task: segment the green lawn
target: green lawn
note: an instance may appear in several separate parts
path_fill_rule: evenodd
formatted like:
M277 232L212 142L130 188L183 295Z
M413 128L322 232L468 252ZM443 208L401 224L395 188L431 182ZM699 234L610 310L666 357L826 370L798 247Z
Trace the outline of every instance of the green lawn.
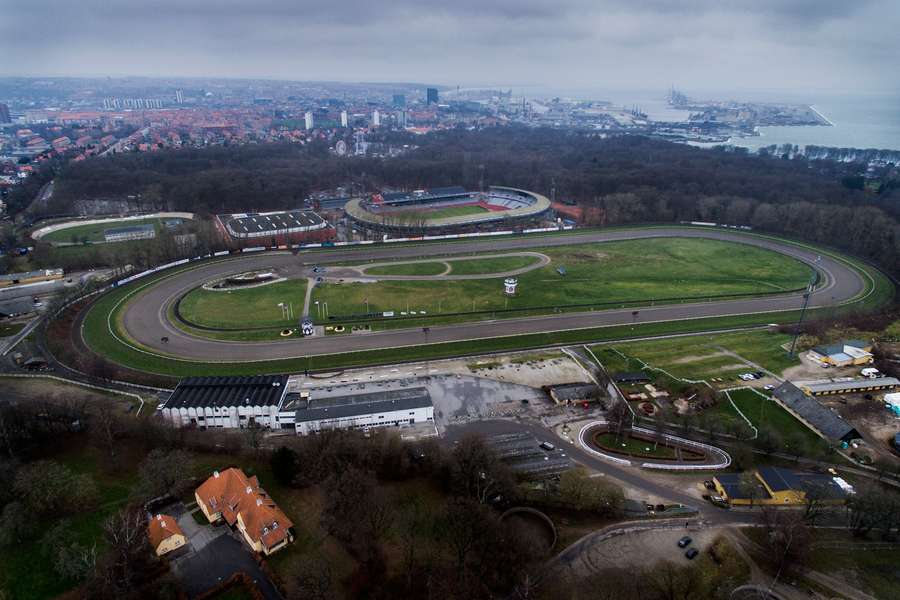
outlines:
M807 266L781 254L741 244L699 239L661 238L535 249L551 257L551 264L518 276L519 294L509 299L503 294L502 278L461 281L384 281L373 284L355 283L326 283L316 287L313 299L328 303L330 316L359 314L364 299L368 298L371 312L415 310L433 314L500 310L506 308L541 308L547 311L561 305L615 303L684 297L716 296L726 294L757 294L801 287L809 279L810 271ZM484 265L465 266L457 261L453 269L479 269ZM561 265L568 273L563 277L556 271Z
M897 549L866 549L858 546L861 542L846 532L815 530L815 542L829 543L824 547L814 547L810 550L809 563L810 567L820 572L832 575L877 598L895 598L900 587L900 571L897 567ZM880 541L874 535L870 541Z
M778 433L784 442L788 442L792 439L802 440L807 446L820 445L824 447L825 442L773 400L768 400L756 393L747 389L740 389L729 393L734 403L747 418L757 427L765 427ZM724 398L721 402L728 402ZM790 450L794 448L784 448Z
M535 257L525 256L507 256L500 257L466 260L460 260L450 261L452 269L450 274L455 275L476 275L508 272L528 267L537 263L539 259Z
M180 304L180 312L186 320L197 325L237 329L243 327L285 327L297 324L302 315L307 283L305 279L295 279L246 289L230 291L210 291L199 288L194 289L183 298ZM282 309L276 306L280 303L293 303L293 319L282 317Z
M4 323L0 325L0 337L8 337L13 336L17 334L24 328L25 324L23 323Z
M609 448L614 448L619 452L625 454L648 455L663 459L671 459L675 457L675 451L670 447L662 445L658 445L654 451L654 442L637 439L627 436L622 436L617 439L616 433L604 433L594 437L594 440L600 445Z
M440 261L429 261L423 262L389 265L367 268L364 271L366 275L377 276L431 276L438 275L444 272L447 268L445 263Z
M79 225L74 226L52 232L42 237L42 241L60 243L80 243L84 240L91 242L105 242L105 230L126 227L153 224L158 232L163 228L162 220L158 218L112 221L104 223Z
M655 367L664 369L676 376L689 379L707 379L733 376L737 373L746 372L750 367L740 366L741 360L723 352L730 351L775 373L779 373L788 367L799 364L799 359L789 357L781 346L791 339L789 335L764 331L754 331L722 334L701 335L616 345L616 349L629 356L638 358Z
M464 206L451 206L444 208L429 210L416 210L402 211L394 213L387 213L391 216L406 220L431 219L439 219L471 215L484 213L489 211L481 206L475 205L466 205Z
M524 335L490 339L320 356L291 358L281 360L237 363L209 363L175 359L156 352L143 351L127 341L119 325L122 302L144 286L194 266L188 266L148 277L103 295L89 310L84 323L84 335L87 342L96 351L125 366L162 376L156 382L171 386L175 377L194 375L248 375L302 371L306 369L328 369L429 359L546 347L555 344L594 343L680 333L710 331L758 325L773 322L791 322L798 318L799 311L794 311L696 319L663 323L652 323ZM893 297L894 287L879 271L838 256L856 269L866 274L869 284L862 295L838 312L872 309L883 305ZM809 318L834 314L834 309L809 310ZM109 313L116 335L111 334L107 325ZM828 254L834 254L805 244L798 244Z

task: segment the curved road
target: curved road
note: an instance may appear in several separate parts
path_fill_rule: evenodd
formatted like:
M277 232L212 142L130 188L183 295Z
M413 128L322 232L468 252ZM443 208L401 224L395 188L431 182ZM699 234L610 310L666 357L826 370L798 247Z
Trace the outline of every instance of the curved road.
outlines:
M288 252L247 255L224 261L202 264L149 286L131 299L123 314L124 328L135 341L162 354L189 360L208 362L258 361L488 338L617 325L799 309L803 301L799 293L765 297L642 307L634 318L632 308L505 319L465 324L433 326L427 335L421 328L391 330L365 334L289 339L282 341L250 342L219 341L192 336L176 328L166 319L166 309L170 302L206 280L251 270L276 268L306 276L309 265L390 259L438 257L455 254L664 237L704 238L742 243L780 252L815 267L824 277L824 283L811 296L810 307L830 306L849 300L864 291L865 283L859 273L844 263L811 250L784 242L716 229L706 230L673 227L639 230L624 230L534 238L513 236L476 242L454 243L435 243L401 246L366 246L351 250L302 252L295 256ZM168 336L169 342L161 343L161 336Z

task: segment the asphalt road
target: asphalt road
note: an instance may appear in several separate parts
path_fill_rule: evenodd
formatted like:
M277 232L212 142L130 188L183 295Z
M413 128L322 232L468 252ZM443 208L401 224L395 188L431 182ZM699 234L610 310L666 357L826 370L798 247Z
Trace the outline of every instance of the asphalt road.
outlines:
M351 250L341 249L300 253L296 256L288 252L247 255L220 262L202 264L152 285L131 300L124 312L123 323L128 334L141 345L180 358L206 362L258 361L489 338L606 326L799 309L803 300L798 294L640 308L636 318L632 308L505 319L474 323L432 326L426 335L420 328L391 330L366 334L299 338L267 342L241 342L210 340L193 336L175 328L166 317L166 307L181 295L208 280L245 271L277 268L300 274L308 272L308 265L386 259L421 258L466 253L567 245L609 241L666 237L706 238L743 243L780 252L814 266L825 277L825 283L811 296L810 307L830 306L852 298L864 290L865 284L858 273L840 261L791 244L718 229L705 230L673 227L637 230L622 230L548 237L509 237L464 243L437 243L397 246L366 246ZM160 341L165 335L169 342Z

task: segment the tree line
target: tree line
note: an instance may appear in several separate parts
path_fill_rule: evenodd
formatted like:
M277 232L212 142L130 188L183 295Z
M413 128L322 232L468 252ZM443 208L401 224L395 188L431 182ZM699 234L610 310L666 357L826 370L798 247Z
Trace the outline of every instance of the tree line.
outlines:
M504 127L476 131L448 130L422 137L391 131L376 136L381 142L414 144L414 149L397 158L337 157L330 153L324 142L188 148L96 158L73 164L55 166L56 188L46 213L66 213L76 202L93 199L121 199L140 196L149 208L193 211L200 214L295 208L312 192L351 184L372 191L385 187L407 190L460 184L476 190L481 182L531 189L584 207L586 225L613 225L646 222L711 221L742 225L832 245L874 261L895 274L900 273L900 189L895 185L882 185L876 193L855 184L865 175L865 164L752 155L739 151L701 149L635 136L604 138L591 134L557 130ZM40 173L34 182L11 194L10 205L14 211L47 175Z

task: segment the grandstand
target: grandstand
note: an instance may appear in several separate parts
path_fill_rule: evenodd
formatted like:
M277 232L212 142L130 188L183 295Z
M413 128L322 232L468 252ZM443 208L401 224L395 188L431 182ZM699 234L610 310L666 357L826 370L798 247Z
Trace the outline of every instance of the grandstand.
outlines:
M472 229L492 228L499 222L509 224L540 219L550 210L550 202L546 197L529 191L503 187L490 187L487 192L468 191L459 186L416 191L375 194L368 199L353 199L345 207L346 212L359 226L380 231L406 232L426 230L430 232Z

